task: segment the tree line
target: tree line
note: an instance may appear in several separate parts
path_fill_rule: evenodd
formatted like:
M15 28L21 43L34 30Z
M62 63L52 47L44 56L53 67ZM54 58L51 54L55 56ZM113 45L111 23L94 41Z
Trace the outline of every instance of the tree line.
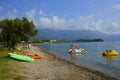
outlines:
M78 42L103 42L105 40L101 39L79 39L74 41Z
M37 30L33 22L34 21L29 21L26 17L22 17L22 19L17 18L13 19L5 19L0 21L0 42L6 43L6 47L8 47L8 49L14 49L17 44L23 41L28 42L30 37L33 36L37 35L38 29Z

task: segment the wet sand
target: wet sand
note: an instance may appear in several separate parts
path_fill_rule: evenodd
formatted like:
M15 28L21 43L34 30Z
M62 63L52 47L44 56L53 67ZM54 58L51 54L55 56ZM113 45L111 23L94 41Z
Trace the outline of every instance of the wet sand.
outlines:
M48 52L43 50L40 48L33 46L32 47L31 45L30 50L24 50L25 53L32 54L42 55L44 57L40 59L36 59L35 62L22 62L24 68L23 69L20 73L23 77L24 75L25 80L118 80L114 78L113 78L102 73L97 71L94 71L90 69L80 66L74 64L70 62L59 58L53 55Z

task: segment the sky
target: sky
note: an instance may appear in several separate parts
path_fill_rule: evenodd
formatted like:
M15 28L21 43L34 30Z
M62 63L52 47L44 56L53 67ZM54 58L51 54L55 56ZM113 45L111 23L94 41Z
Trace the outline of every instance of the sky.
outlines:
M22 19L24 16L28 18L29 20L34 22L35 26L39 29L45 29L64 30L86 30L99 31L103 33L110 34L120 34L120 0L0 0L0 20L3 20L7 18L10 19L14 19L18 17L18 18Z

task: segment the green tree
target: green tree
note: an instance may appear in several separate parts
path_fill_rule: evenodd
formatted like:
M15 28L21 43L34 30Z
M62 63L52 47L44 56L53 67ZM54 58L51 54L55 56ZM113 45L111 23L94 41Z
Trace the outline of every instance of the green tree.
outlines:
M17 18L13 20L11 19L5 19L0 21L0 27L1 31L0 38L2 39L0 39L2 42L6 42L7 44L7 46L10 50L11 48L14 49L16 45L17 44L21 42L21 41L25 41L26 42L30 40L28 39L32 36L33 36L37 35L37 31L38 31L35 26L33 22L28 20L26 17L21 18L23 19L19 19Z

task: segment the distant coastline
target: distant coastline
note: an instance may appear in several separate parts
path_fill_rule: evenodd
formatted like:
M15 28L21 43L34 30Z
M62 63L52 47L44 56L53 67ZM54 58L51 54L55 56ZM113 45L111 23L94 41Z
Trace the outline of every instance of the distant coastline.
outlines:
M35 39L30 41L33 43L40 43L49 42L53 43L60 42L103 42L105 40L101 39L84 39L72 40L45 40Z
M103 42L105 40L101 39L80 39L76 40L76 42Z

